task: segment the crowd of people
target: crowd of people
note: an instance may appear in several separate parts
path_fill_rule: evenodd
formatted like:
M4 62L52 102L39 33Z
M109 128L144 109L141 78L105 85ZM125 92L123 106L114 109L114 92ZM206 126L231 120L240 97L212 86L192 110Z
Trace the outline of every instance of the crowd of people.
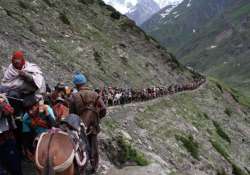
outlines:
M83 73L78 72L73 75L73 79L74 89L67 86L62 82L58 83L52 91L46 83L41 69L35 64L28 62L25 58L24 52L20 51L14 52L11 60L12 62L4 73L0 88L0 175L8 174L17 175L23 174L21 167L21 158L24 157L30 160L34 161L34 154L37 147L33 144L36 137L54 127L59 127L60 123L64 121L71 123L69 119L72 114L83 117L86 110L92 111L98 118L90 128L85 128L88 133L88 142L92 148L89 152L89 159L94 173L98 167L99 157L98 153L97 136L100 131L99 124L101 118L105 117L106 113L106 106L120 105L135 102L148 100L186 90L194 90L206 80L202 78L197 79L190 83L179 85L171 85L167 87L155 87L140 89L125 88L125 89L112 87L100 88L93 90L87 87L87 80Z
M183 91L192 90L196 89L197 88L206 81L205 78L201 77L201 78L196 79L191 82L184 84L173 84L169 86L165 87L161 86L162 87L156 86L150 88L136 89L129 88L123 89L124 88L111 87L99 89L95 89L95 90L103 99L104 103L108 106L121 105L136 102L140 102L148 100L151 100L160 97L172 94Z

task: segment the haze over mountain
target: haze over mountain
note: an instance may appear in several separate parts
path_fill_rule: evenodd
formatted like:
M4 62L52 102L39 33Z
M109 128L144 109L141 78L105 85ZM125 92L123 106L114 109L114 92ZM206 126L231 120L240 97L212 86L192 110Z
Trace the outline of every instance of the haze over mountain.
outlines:
M180 87L173 85L192 84L194 80L204 78L200 74L184 67L176 60L174 55L170 53L151 37L146 35L144 31L137 27L134 22L118 12L112 7L99 0L42 0L38 1L22 0L0 0L0 56L1 66L8 66L12 52L18 49L24 50L28 60L37 63L42 69L48 83L54 85L60 81L70 84L74 72L79 70L85 74L88 80L88 86L101 87L106 86L129 87L135 89L142 89L155 86L166 87ZM212 78L208 78L198 89L168 95L154 100L113 107L109 107L107 117L101 120L102 125L99 137L101 160L98 174L109 175L192 175L247 175L250 171L250 160L249 156L250 148L250 110L248 101L236 91ZM25 175L32 173L30 166Z
M234 86L241 89L244 92L249 95L250 81L250 63L248 58L250 45L250 1L246 0L185 0L180 5L173 9L171 13L164 15L164 10L156 14L150 19L142 25L142 28L159 41L163 45L176 55L181 62L195 69L217 77Z
M106 3L112 6L117 9L117 10L123 14L127 15L129 18L135 21L137 25L140 25L147 20L154 14L161 10L163 8L170 5L173 6L175 6L182 2L184 0L105 0Z

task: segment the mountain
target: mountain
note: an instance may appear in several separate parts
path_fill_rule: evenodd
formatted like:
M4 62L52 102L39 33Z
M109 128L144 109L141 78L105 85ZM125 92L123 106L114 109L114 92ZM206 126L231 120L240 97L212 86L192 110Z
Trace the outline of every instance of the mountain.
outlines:
M105 4L106 3L112 6L117 10L123 14L125 14L131 19L135 21L137 25L140 25L149 19L152 15L156 13L166 6L172 5L170 6L175 6L182 2L183 0L138 0L105 0Z
M250 35L249 29L250 3L248 0L240 0L236 1L230 0L186 0L177 7L169 14L164 17L159 13L154 16L142 25L142 28L155 38L162 44L175 54L181 62L197 70L217 77L237 88L238 88L249 96L250 78L250 74L249 70L250 66L248 59Z
M110 5L112 6L121 13L124 14L128 13L130 11L136 6L137 2L137 0L104 0L105 3Z
M183 0L155 0L155 1L159 6L161 9L167 6L172 5L176 5L180 4Z
M138 26L139 26L144 22L147 20L154 14L160 10L160 8L156 2L153 1L155 0L139 0L139 1L134 8L133 8L127 13L126 14L129 18L135 21Z
M86 74L89 86L98 87L106 85L139 89L155 86L169 86L175 84L181 84L192 83L194 79L203 77L201 75L183 66L176 60L174 55L168 52L156 41L147 35L129 19L118 12L112 7L99 0L42 0L38 1L22 0L0 0L0 56L1 66L8 66L12 52L17 49L25 50L27 59L38 64L41 68L48 82L54 86L59 80L70 84L73 72L80 70ZM208 175L212 174L221 175L248 175L250 170L250 161L249 157L250 147L250 112L249 101L237 91L223 84L212 78L207 78L206 82L196 89L174 94L148 101L133 103L121 106L109 107L107 117L101 120L101 131L99 135L100 150L101 156L99 174L108 175L155 175L170 174L191 175L195 174ZM28 175L33 174L32 165L28 164L23 174ZM25 167L27 162L23 162Z

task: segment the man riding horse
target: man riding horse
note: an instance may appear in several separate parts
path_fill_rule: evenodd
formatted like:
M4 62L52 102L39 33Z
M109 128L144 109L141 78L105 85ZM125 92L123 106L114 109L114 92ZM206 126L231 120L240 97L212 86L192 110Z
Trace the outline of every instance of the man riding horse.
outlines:
M87 128L87 136L89 144L91 149L90 154L90 162L92 166L92 171L94 172L97 170L99 161L98 145L97 140L97 136L100 131L100 125L99 127L100 119L103 118L106 114L106 108L104 103L102 99L97 93L86 86L87 80L85 76L79 72L75 74L73 78L73 82L76 87L78 91L77 93L73 94L70 100L70 113L73 113L79 115L83 121Z
M29 159L33 158L34 151L33 142L35 137L44 132L45 132L53 126L55 126L56 122L55 121L55 117L52 109L50 106L42 104L41 103L40 99L36 96L34 95L30 95L32 96L27 96L24 100L24 106L27 112L25 113L23 117L22 130L22 134L24 139L22 139L24 148L24 152Z
M15 53L14 51L12 58L12 62L4 72L4 76L1 83L1 89L11 97L13 97L9 99L10 104L14 107L15 111L18 115L21 115L22 110L22 106L21 99L22 99L26 96L36 93L45 93L46 91L46 87L45 80L42 73L41 69L35 64L29 62L25 59L24 52L22 51L16 51Z

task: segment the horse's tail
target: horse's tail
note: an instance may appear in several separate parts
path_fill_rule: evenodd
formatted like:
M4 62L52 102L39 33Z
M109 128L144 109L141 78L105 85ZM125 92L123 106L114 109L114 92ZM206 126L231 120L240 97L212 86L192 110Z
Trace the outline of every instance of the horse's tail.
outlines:
M46 163L44 168L43 171L42 175L55 175L55 171L54 170L52 156L50 154L50 147L52 139L54 135L53 132L51 135L50 133L49 139L48 146Z

